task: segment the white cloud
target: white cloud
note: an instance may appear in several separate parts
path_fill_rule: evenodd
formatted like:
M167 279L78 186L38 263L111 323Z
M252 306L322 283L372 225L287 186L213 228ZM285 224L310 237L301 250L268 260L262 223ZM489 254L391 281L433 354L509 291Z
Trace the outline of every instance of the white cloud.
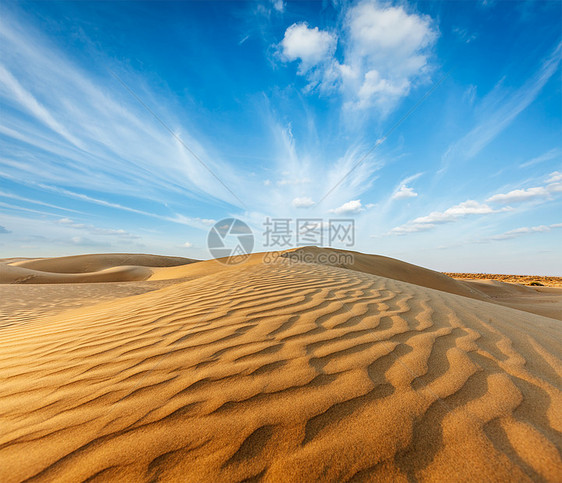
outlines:
M360 200L352 200L345 203L339 207L329 211L337 215L350 215L357 214L364 210L364 209Z
M490 205L473 200L469 200L453 206L443 211L434 211L428 215L416 218L410 222L392 229L388 234L395 234L399 235L428 230L439 224L453 222L468 215L484 215L509 211L513 209L508 206L497 209L491 207ZM562 173L556 171L551 173L546 180L545 185L523 189L518 189L503 193L496 194L485 200L489 203L505 204L536 200L543 200L552 198L554 193L562 193ZM514 236L528 232L524 230L541 231L542 227L534 228L522 228L520 232L515 233ZM498 235L503 237L510 238L513 233L508 231L508 234Z
M404 235L406 234L430 230L436 226L432 224L423 224L409 223L401 226L396 227L391 230L388 234L393 235Z
M285 59L289 61L300 61L299 73L303 74L316 65L325 61L330 58L335 50L337 40L336 36L326 31L319 30L318 27L309 28L307 24L303 23L296 23L287 28L283 39L280 45L282 54Z
M402 6L392 7L373 1L364 1L348 10L345 23L347 36L347 46L343 63L347 66L347 74L341 79L348 98L347 106L354 108L368 108L374 106L385 112L391 110L401 98L407 95L414 84L427 77L428 61L433 46L438 36L437 30L429 16L408 13Z
M483 214L492 213L494 210L487 205L478 202L473 200L468 200L446 210L443 212L433 212L428 216L416 218L413 222L422 223L445 223L467 214Z
M414 189L405 185L401 185L398 190L395 191L391 197L391 199L402 199L414 197L418 196L418 195L414 190Z
M65 207L44 202L39 200L21 196L13 193L2 191L0 189L0 197L10 198L11 199L48 207L58 210L83 214L84 215L85 213L77 210Z
M486 204L473 200L468 200L451 207L441 212L435 211L426 216L419 217L410 222L392 229L388 234L395 234L399 235L428 230L433 228L437 225L456 221L468 215L482 215L496 213L510 210L510 208L494 209Z
M311 179L306 177L300 178L296 177L298 178L283 178L276 183L280 186L293 185L299 185L311 183Z
M0 103L10 108L3 110L0 131L8 140L10 149L4 150L4 156L15 159L1 159L3 175L13 176L17 180L39 181L134 197L142 193L156 201L193 195L210 200L221 200L237 206L241 205L208 170L194 157L193 153L224 180L241 191L247 182L213 150L211 142L204 147L204 137L190 122L190 116L172 107L172 102L151 91L140 76L126 72L100 52L92 53L103 70L93 75L63 54L50 38L23 21L12 11L0 17L0 43L5 47L0 68ZM118 72L123 79L147 105L158 106L157 115L190 148L190 152L126 91L119 81L102 72ZM12 148L25 143L25 149Z
M193 246L193 244L189 242L186 242L182 244L182 247L187 248L192 248Z
M360 88L358 94L360 100L359 107L364 103L368 102L376 96L380 96L401 97L408 93L410 86L408 79L401 79L399 83L390 81L389 79L383 78L377 70L369 70L364 76L363 83Z
M472 106L473 105L477 95L477 86L472 84L464 91L462 98L463 102L464 100L468 105Z
M554 224L549 226L543 225L528 227L523 227L508 231L502 234L493 236L489 239L494 240L503 240L516 238L523 235L534 233L547 232L554 228L559 228L562 224Z
M290 127L277 122L274 108L264 100L264 126L270 125L273 148L268 156L274 164L271 170L264 170L264 177L247 175L241 165L221 156L219 149L210 140L212 136L190 122L190 112L178 110L177 99L151 87L154 77L145 78L107 58L102 52L92 52L102 70L94 72L75 62L50 38L24 21L24 13L0 18L0 42L10 54L2 57L3 65L13 78L4 77L12 87L0 87L0 102L10 107L0 119L0 132L8 147L0 158L0 175L19 184L57 195L44 198L62 199L61 207L37 202L58 210L65 206L66 212L44 214L59 218L79 207L89 213L94 205L163 221L187 225L207 231L207 222L182 210L207 210L206 206L221 201L237 208L241 207L216 179L128 93L118 80L104 74L108 70L118 74L151 109L237 194L243 197L245 205L261 211L260 216L294 216L293 198L302 196L303 191L314 200L319 200L337 184L330 196L331 206L339 206L350 199L358 199L373 180L372 172L383 164L371 155L347 177L366 147L356 141L345 151L335 149L332 154L310 142L317 118L311 114L307 120L310 132L299 132L299 143L294 139ZM35 108L24 95L15 96L13 79L47 111ZM314 49L289 50L293 55L300 54L308 61L314 60ZM335 48L323 32L310 27L313 36L317 34ZM64 133L68 133L85 149L78 149ZM148 209L144 199L154 200ZM184 241L176 240L177 247Z
M298 197L293 199L292 203L293 207L298 208L307 208L311 207L315 205L315 203L311 198L307 197Z
M56 221L57 223L73 229L82 230L86 231L90 236L100 235L103 236L112 236L119 237L132 240L133 239L139 239L140 237L132 234L122 229L112 229L97 227L91 224L77 223L69 218L62 218Z
M276 11L281 13L283 12L285 8L285 4L283 0L272 0L273 7Z
M99 247L107 247L112 245L105 242L101 242L93 240L90 239L85 237L79 236L75 236L70 238L70 240L72 244L80 246Z
M549 196L549 192L543 187L533 187L526 189L516 189L504 194L498 194L494 195L487 199L488 202L503 203L508 204L506 203L520 202L529 200L537 198L541 198Z
M429 16L408 13L402 6L396 7L388 6L373 0L368 0L348 8L339 37L343 55L338 59L335 54L338 35L310 27L304 23L294 24L288 28L280 45L284 58L291 61L300 60L299 74L307 74L310 83L308 88L319 86L326 91L337 87L344 96L345 106L354 109L377 107L382 111L388 111L394 107L399 99L407 95L415 83L426 78L428 71L428 60L439 33ZM313 65L319 68L312 70Z
M562 192L562 173L556 171L550 174L545 185L523 189L516 189L506 193L495 194L487 199L488 202L500 203L504 204L528 201L552 198L553 194Z
M360 55L375 57L388 57L390 53L399 54L403 57L409 57L435 41L435 33L431 27L431 21L429 17L409 14L401 7L388 7L376 2L362 2L350 10L348 14L348 25L351 31L352 41L356 43L355 47Z
M417 218L412 222L415 224L436 224L445 223L456 220L458 218L471 214L486 214L493 213L496 211L489 206L473 200L468 200L441 212L435 211L426 216Z
M157 217L174 223L186 225L205 230L210 226L214 225L217 221L213 219L207 219L196 217L187 217L180 214L176 214L172 217Z
M56 120L50 112L29 92L17 80L4 66L0 65L0 87L12 97L18 101L20 105L39 120L45 125L80 149L82 146L78 140L68 132L66 128Z

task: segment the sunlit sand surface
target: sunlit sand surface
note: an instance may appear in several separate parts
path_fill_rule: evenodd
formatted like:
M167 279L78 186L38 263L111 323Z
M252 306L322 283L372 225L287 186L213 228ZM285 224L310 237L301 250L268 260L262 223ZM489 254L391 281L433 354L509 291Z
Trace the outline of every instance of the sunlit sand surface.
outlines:
M354 254L355 263L335 265L302 262L304 255L324 252L313 247L290 252L292 256L263 264L263 254L253 254L245 264L227 266L214 261L137 259L80 258L2 262L0 356L0 481L286 481L562 481L562 413L562 335L560 316L562 289L525 287L499 282L467 282L385 257Z

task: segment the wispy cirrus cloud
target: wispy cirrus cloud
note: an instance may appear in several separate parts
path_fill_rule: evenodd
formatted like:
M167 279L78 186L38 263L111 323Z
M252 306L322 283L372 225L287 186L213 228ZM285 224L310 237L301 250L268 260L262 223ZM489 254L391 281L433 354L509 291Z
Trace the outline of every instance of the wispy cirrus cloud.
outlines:
M115 67L108 61L95 76L88 74L34 28L9 15L0 18L0 40L5 45L0 56L0 101L11 109L5 109L0 133L5 146L2 167L7 174L58 184L71 182L76 187L85 187L102 192L116 192L138 195L139 185L156 199L165 199L163 192L172 191L184 196L196 196L238 204L177 139L181 138L215 172L235 183L240 181L234 171L214 153L210 153L164 106L168 102L160 102L161 115L174 130L177 138L169 134L107 71ZM144 87L145 83L128 74L128 79L145 99L154 99L154 95ZM27 154L33 149L33 159ZM53 163L54 155L59 162ZM26 151L18 148L23 145Z
M478 124L463 137L451 145L442 156L440 172L444 172L453 163L461 163L475 156L515 120L519 114L527 108L536 98L545 85L558 69L562 56L562 42L560 42L542 62L538 71L519 88L513 91L506 90L501 82L483 99L479 107L480 115Z
M22 248L35 250L37 253L54 254L62 252L68 254L68 250L74 254L79 247L109 250L115 250L115 247L121 247L125 246L132 251L144 248L145 236L148 232L141 228L139 233L135 233L122 229L111 228L111 223L95 224L88 222L76 221L75 219L44 216L49 213L35 215L3 213L3 218L9 228L7 235L12 251Z
M90 235L97 235L101 236L118 237L131 240L135 239L139 239L141 238L137 235L132 234L122 229L111 229L98 227L90 224L80 223L73 220L69 218L61 218L56 222L74 230L81 230L86 232Z
M52 204L44 202L43 201L21 196L14 193L4 191L0 190L0 198L6 198L27 203L33 204L64 211L84 214L84 212L70 208Z
M556 224L544 225L540 225L528 227L522 227L504 232L504 233L490 237L488 240L496 241L512 239L527 235L529 234L538 233L550 232L554 229L562 228L562 223L554 223Z
M472 32L465 28L457 27L453 27L452 31L459 39L461 41L468 44L469 43L475 40L478 36L476 33Z
M3 95L9 95L15 100L30 114L51 130L70 142L78 148L82 147L80 141L70 134L66 128L54 118L52 114L27 90L17 80L4 66L0 65L0 84Z
M85 70L79 62L65 54L44 35L12 12L0 19L0 40L4 46L0 53L0 103L9 107L0 121L0 143L4 150L0 162L0 176L13 182L54 194L61 198L204 229L209 226L201 218L188 212L200 211L200 203L221 207L228 212L243 212L244 208L205 168L186 148L184 143L250 207L258 207L266 214L284 216L296 208L291 201L296 198L318 199L348 171L365 147L352 141L349 148L329 159L321 152L301 152L300 145L308 149L306 136L294 139L290 125L281 125L269 110L266 115L271 126L271 138L278 141L272 151L268 180L250 176L224 154L213 148L216 133L201 132L190 120L189 113L178 112L175 100L155 92L141 75L127 70L100 54L92 71ZM370 158L332 194L331 201L336 204L361 194L372 183L372 172L382 165ZM148 112L109 72L116 72L129 86L134 86L135 94L154 112L158 119ZM52 209L74 209L48 203ZM294 55L307 56L295 46ZM159 120L172 129L172 134L165 130ZM151 208L147 208L146 199L151 199ZM320 170L325 174L320 180L317 175ZM32 203L37 200L15 200Z
M519 165L519 168L525 168L556 159L562 158L562 149L558 148L554 148L550 150L523 163Z

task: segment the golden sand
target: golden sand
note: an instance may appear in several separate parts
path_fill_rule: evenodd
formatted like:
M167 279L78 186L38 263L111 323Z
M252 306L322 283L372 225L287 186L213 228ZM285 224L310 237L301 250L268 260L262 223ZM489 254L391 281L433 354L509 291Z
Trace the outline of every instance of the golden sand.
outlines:
M26 320L0 329L0 481L286 481L529 481L562 481L561 321L533 313L534 303L526 301L524 311L507 305L535 295L480 287L392 259L358 254L353 264L344 267L282 259L265 265L259 253L244 264L227 267L213 260L168 268L146 268L149 280L176 280L157 289L57 313L29 298ZM559 304L562 291L536 295ZM14 267L38 272L42 268L23 263ZM84 287L112 286L92 283ZM539 313L546 302L537 302Z
M503 282L539 286L562 287L562 277L531 275L520 275L498 274L468 273L446 273L444 274L455 279L468 280L468 279L475 280L495 280Z

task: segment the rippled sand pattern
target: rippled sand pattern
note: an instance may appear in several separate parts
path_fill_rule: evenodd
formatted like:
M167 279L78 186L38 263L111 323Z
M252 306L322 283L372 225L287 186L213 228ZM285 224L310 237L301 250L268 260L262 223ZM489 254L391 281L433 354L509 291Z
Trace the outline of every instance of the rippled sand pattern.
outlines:
M387 478L403 481L419 479L499 481L561 481L562 473L560 453L562 424L560 321L432 289L349 270L310 264L256 265L179 284L153 292L3 329L0 356L0 481L115 481L119 479L139 481L374 481Z
M107 283L45 284L28 285L12 284L0 284L0 329L10 325L20 325L34 320L38 317L45 315L54 315L69 309L82 307L120 298L149 292L178 282L172 281L133 282L119 283L115 282Z

